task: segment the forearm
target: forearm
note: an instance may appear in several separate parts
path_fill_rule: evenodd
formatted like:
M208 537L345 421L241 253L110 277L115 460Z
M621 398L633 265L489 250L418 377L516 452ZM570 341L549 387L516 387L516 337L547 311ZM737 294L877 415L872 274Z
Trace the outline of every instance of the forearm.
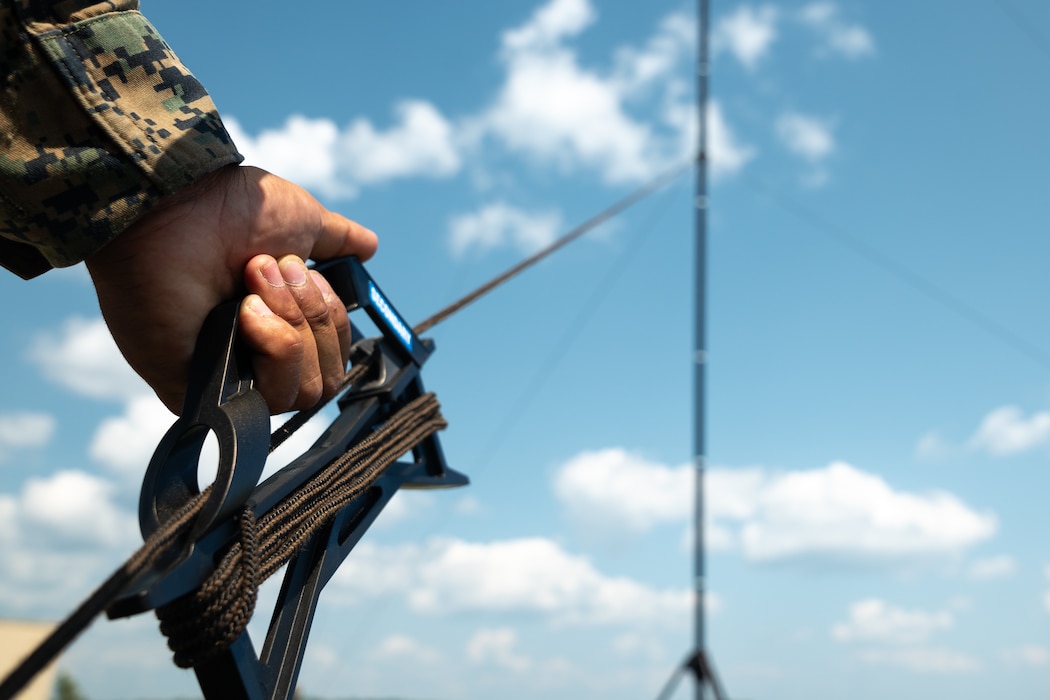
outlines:
M137 0L97 3L84 1L0 0L0 238L0 264L27 278L54 267L74 264L91 255L134 223L159 200L218 168L241 160L205 90L179 60L148 21L137 10Z

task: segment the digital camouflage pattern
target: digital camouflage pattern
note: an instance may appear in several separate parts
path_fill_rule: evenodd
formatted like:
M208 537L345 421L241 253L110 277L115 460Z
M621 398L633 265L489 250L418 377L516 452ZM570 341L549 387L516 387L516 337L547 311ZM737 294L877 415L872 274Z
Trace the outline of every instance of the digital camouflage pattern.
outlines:
M241 160L208 95L138 9L138 0L0 0L0 264L28 279L49 269L79 263L129 226L154 203L211 171Z

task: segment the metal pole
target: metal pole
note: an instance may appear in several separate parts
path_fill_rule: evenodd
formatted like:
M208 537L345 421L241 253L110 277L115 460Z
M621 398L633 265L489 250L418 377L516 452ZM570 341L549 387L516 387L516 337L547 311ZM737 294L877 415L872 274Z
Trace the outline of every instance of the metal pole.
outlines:
M709 0L699 0L697 31L697 81L698 127L695 205L696 251L695 264L695 333L694 356L694 396L695 538L694 576L695 594L695 649L702 654L705 650L705 609L704 504L704 478L706 455L705 412L705 381L707 354L706 345L707 263L707 132ZM703 700L705 694L703 681L698 676L696 688L696 700Z

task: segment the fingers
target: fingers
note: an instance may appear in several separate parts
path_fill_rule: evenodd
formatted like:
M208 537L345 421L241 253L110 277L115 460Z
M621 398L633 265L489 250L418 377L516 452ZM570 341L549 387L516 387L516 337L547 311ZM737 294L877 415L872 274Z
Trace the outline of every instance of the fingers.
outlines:
M271 411L275 413L312 406L321 399L333 396L341 385L350 348L350 327L344 306L321 275L307 269L300 257L288 255L277 260L267 255L258 255L249 262L245 270L245 283L250 293L242 304L240 319L244 336L255 355L253 359L257 387L266 399Z

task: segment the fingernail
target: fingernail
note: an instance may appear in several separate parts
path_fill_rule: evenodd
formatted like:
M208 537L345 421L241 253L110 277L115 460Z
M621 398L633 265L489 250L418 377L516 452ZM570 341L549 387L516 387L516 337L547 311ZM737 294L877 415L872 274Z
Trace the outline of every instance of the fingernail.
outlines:
M296 259L282 262L280 267L285 283L296 287L303 286L307 280L307 268L300 260Z
M248 308L259 317L265 317L274 315L274 313L260 297L256 296L250 296L248 299Z
M324 276L315 270L311 270L310 275L318 289L321 291L323 299L327 302L332 302L337 298L335 293Z
M260 271L267 283L274 287L279 287L284 286L285 282L280 269L276 261L272 261L260 268Z

